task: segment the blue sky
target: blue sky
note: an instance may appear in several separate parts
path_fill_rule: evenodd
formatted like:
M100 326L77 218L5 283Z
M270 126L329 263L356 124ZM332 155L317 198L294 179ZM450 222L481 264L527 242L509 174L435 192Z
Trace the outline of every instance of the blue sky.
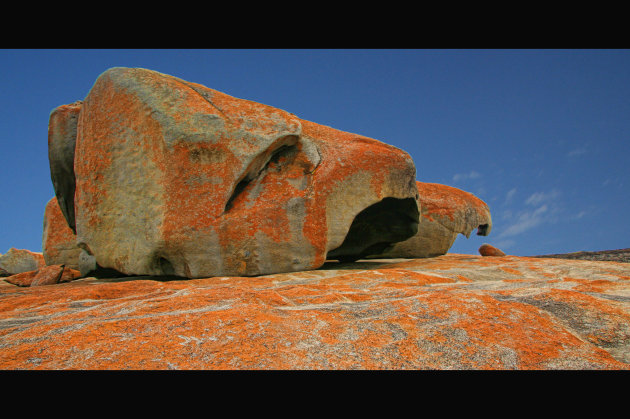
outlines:
M630 169L630 50L253 50L8 50L0 50L0 174L0 254L12 247L41 251L43 213L46 202L54 196L47 157L47 125L51 109L84 98L100 73L114 66L149 68L236 96L284 109L304 119L378 139L407 151L414 158L419 181L447 184L475 194L490 206L494 226L490 236L458 237L450 252L476 254L480 244L487 242L517 256L630 247Z

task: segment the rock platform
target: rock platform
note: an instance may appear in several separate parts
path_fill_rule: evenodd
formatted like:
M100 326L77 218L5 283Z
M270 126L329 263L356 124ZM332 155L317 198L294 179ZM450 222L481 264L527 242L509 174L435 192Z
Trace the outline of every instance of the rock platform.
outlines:
M159 370L173 369L258 370L333 370L346 369L379 370L511 369L530 370L581 369L630 370L630 265L625 263L504 256L492 258L451 253L435 258L417 259L364 260L352 263L326 262L321 269L252 277L219 277L196 279L165 277L82 278L71 282L25 288L0 280L0 369Z

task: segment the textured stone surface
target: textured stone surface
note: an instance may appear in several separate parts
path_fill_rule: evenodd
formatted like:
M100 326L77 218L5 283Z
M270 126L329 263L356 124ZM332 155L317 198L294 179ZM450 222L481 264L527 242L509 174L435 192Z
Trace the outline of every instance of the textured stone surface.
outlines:
M492 228L492 222L490 212L486 203L471 193L446 185L421 182L417 181L418 195L418 205L420 209L420 221L417 234L407 240L394 244L391 248L380 254L371 257L406 258L416 258L431 257L446 254L454 242L459 233L468 238L473 230L477 229L477 234L485 236L489 234Z
M85 278L52 286L21 288L0 280L0 369L624 369L630 368L630 265L623 263L531 258L511 256L489 258L470 255L448 254L440 257L410 260L374 260L345 264L329 261L321 269L256 277L221 277L187 280L159 280L149 277L106 279Z
M74 197L75 186L74 163L74 156L76 141L78 117L81 109L82 101L77 101L70 104L59 106L52 111L49 118L48 135L48 149L51 178L59 203L60 209L69 226L74 234L75 230Z
M17 286L25 287L29 287L37 274L38 270L31 271L23 272L22 273L11 275L3 279L6 281L6 282Z
M7 252L0 257L0 268L12 275L15 274L35 270L45 265L43 254L38 252L33 252L29 250L23 249L10 248Z
M51 285L68 282L78 279L81 275L79 271L62 265L48 265L37 270L25 272L7 277L5 281L11 284L23 287L28 287L46 285Z
M504 252L497 248L489 244L485 243L483 244L482 244L478 250L480 255L485 256L507 256Z
M63 272L63 266L57 265L50 265L41 268L37 270L30 285L31 287L35 286L50 285L57 284L59 281Z
M61 211L56 197L53 197L47 204L45 208L44 215L42 246L44 260L47 265L64 265L76 270L79 270L79 255L81 250L76 243L76 236L68 224Z
M82 104L78 118L74 167L76 182L75 199L77 242L88 253L81 258L89 264L117 270L126 274L175 275L191 278L219 275L252 275L313 269L322 265L328 256L342 259L362 256L367 250L387 245L378 240L401 241L417 233L418 211L416 204L415 166L408 153L376 140L309 122L277 108L233 97L200 85L145 69L113 68L100 75ZM359 222L352 231L357 235L346 237L359 213L387 199L385 209L368 213L371 223ZM58 201L67 200L72 193L63 190Z
M583 251L560 254L537 255L532 257L554 258L569 259L610 261L630 263L630 248L623 249L619 249L595 251Z

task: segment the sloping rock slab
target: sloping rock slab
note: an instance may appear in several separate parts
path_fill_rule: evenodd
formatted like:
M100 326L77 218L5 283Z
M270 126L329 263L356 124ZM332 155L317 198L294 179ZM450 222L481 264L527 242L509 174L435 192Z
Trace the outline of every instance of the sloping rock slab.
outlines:
M449 254L434 258L406 260L375 260L344 264L328 262L318 270L253 277L222 277L186 280L143 277L108 279L87 278L47 287L23 288L0 282L0 369L593 369L630 370L630 265L622 263L545 259L510 256L489 258L470 255Z

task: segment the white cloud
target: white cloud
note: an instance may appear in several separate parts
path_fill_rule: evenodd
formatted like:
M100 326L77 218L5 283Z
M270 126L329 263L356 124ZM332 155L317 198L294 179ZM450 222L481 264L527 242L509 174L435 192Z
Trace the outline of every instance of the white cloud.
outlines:
M580 211L580 212L573 216L572 219L576 219L576 220L581 218L588 213L585 211Z
M457 182L461 180L472 179L478 178L482 175L473 170L470 173L466 174L455 174L453 177L453 182Z
M543 216L548 210L548 206L545 204L532 211L526 211L519 213L517 220L511 225L502 231L498 236L498 238L503 238L517 235L522 233L541 224L545 220Z
M538 205L542 203L550 203L558 198L559 192L555 190L548 192L537 192L531 195L525 200L525 204L534 206Z
M581 147L570 151L567 155L570 157L581 155L586 153L587 151L585 147Z
M517 188L512 188L511 190L507 192L505 200L506 203L509 203L515 194L517 190Z

